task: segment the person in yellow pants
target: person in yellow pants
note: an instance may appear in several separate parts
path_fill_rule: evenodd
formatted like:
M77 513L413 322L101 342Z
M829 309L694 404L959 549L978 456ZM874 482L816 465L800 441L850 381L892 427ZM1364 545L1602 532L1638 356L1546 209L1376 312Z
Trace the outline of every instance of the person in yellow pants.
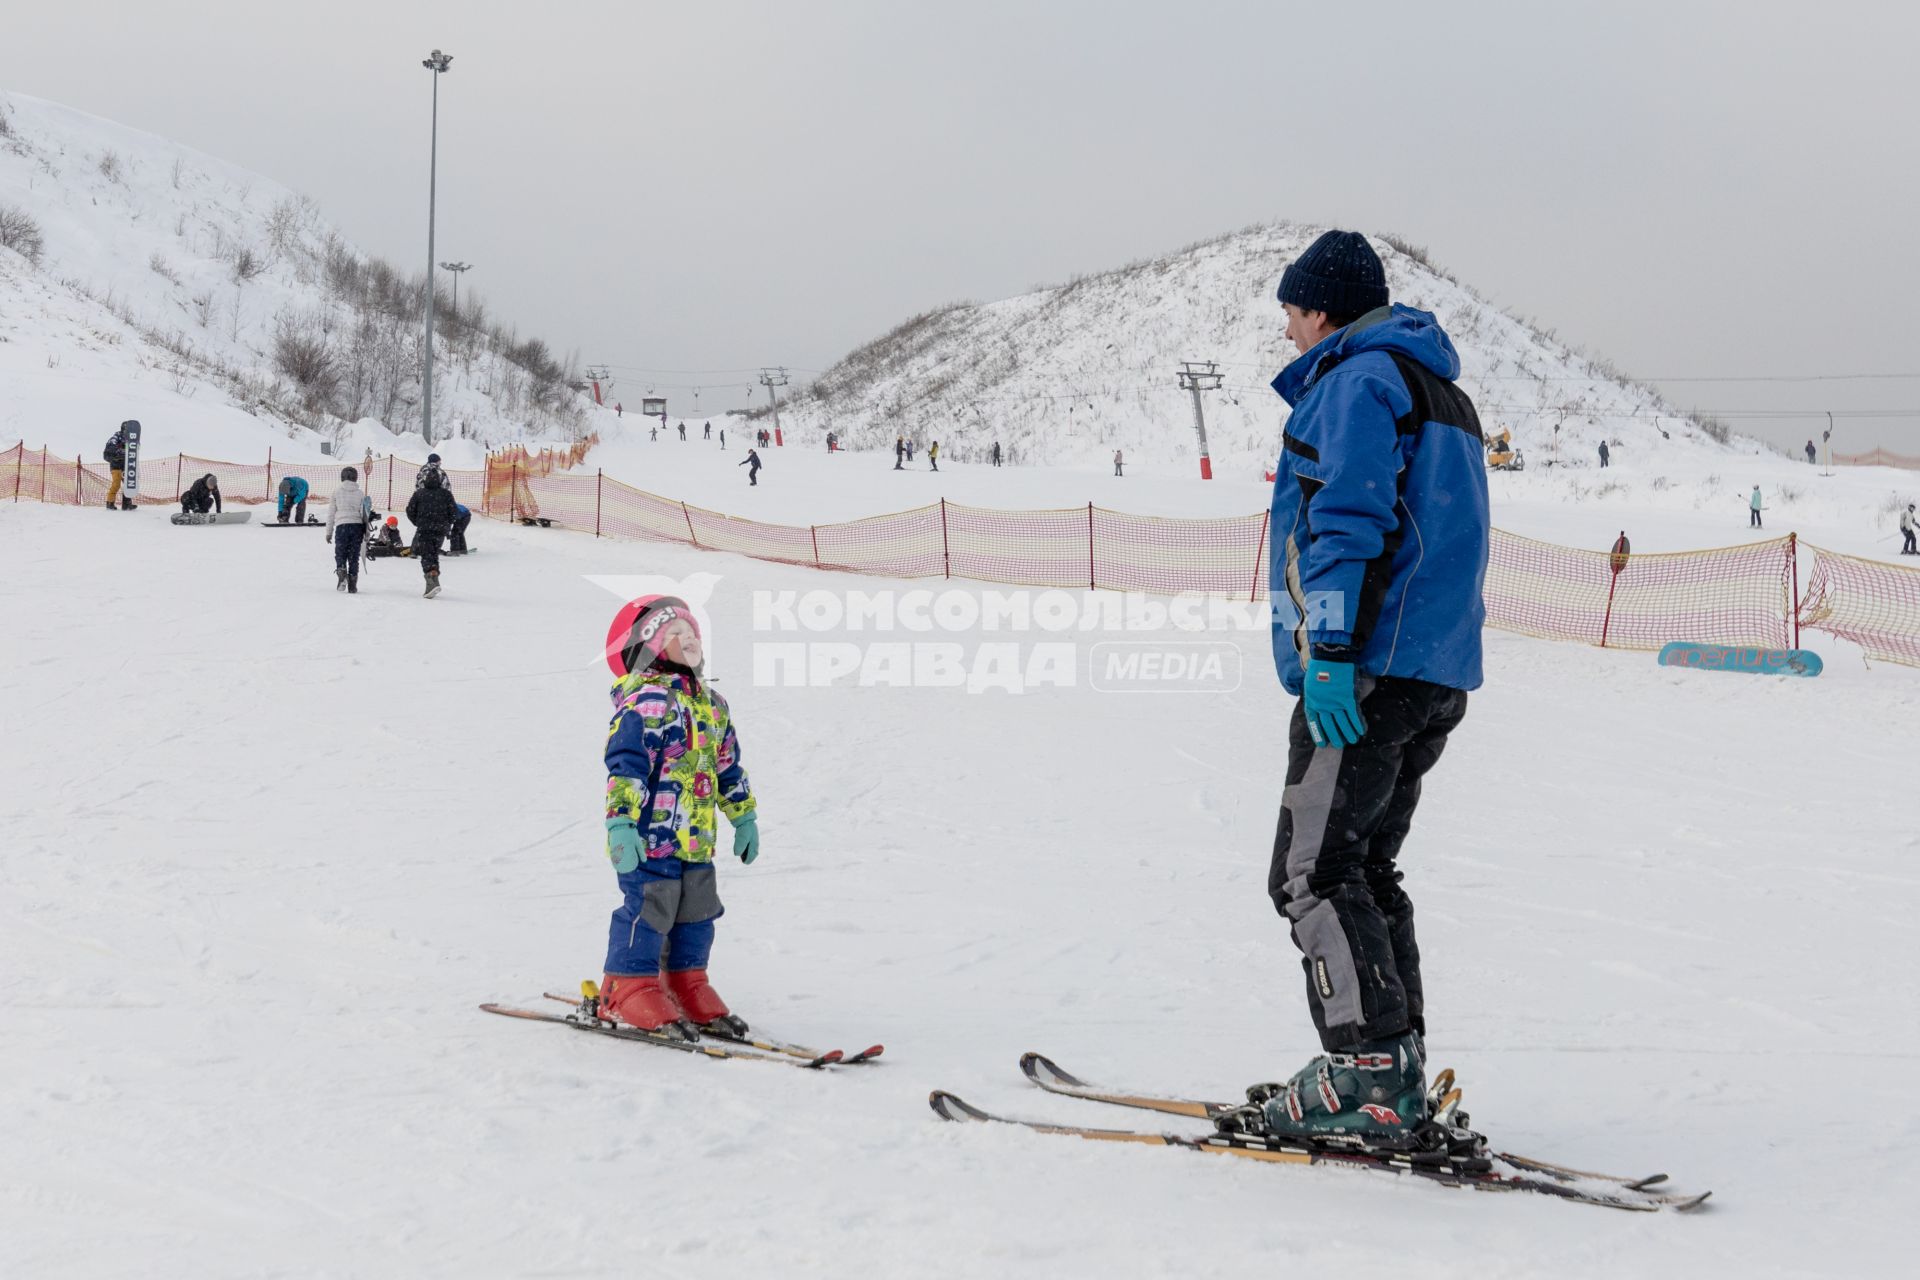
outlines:
M125 452L125 436L123 430L116 430L103 447L104 458L110 470L111 480L105 504L108 509L114 509L119 502L124 474Z

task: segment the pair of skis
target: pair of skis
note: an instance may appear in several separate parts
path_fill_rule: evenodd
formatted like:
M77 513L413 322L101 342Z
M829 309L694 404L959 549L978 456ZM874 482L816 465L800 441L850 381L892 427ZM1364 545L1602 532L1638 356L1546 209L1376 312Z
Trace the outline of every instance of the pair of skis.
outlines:
M975 1107L949 1091L937 1090L929 1098L932 1109L945 1121L1017 1126L1035 1132L1090 1140L1164 1146L1276 1163L1331 1165L1410 1176L1475 1190L1532 1192L1591 1205L1645 1212L1694 1210L1711 1195L1666 1192L1666 1174L1635 1177L1594 1173L1508 1153L1451 1154L1447 1151L1383 1153L1313 1145L1268 1137L1218 1131L1195 1135L1065 1125L1000 1116ZM1212 1121L1244 1104L1105 1088L1074 1076L1043 1055L1029 1052L1021 1060L1021 1069L1031 1082L1050 1093L1108 1104ZM1445 1094L1444 1108L1450 1112L1458 1103L1458 1091L1451 1089L1452 1073L1448 1070L1436 1082L1436 1093Z
M566 1014L486 1003L479 1006L483 1011L504 1016L553 1023L612 1038L653 1045L712 1058L756 1060L813 1070L870 1063L882 1056L885 1046L876 1044L849 1056L839 1048L824 1051L762 1035L750 1029L740 1036L719 1028L702 1032L699 1039L688 1039L663 1032L650 1032L608 1021L598 1014L597 990L587 994L584 983L582 997L546 992L543 998L571 1007Z

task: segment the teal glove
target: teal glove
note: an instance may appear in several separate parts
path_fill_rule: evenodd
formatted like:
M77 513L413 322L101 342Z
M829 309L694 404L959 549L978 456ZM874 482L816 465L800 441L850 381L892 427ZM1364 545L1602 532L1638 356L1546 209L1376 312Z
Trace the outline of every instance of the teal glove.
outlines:
M732 820L734 836L733 851L744 864L752 864L757 857L759 851L756 816L752 811Z
M634 820L630 817L617 816L604 819L607 841L607 853L617 873L622 874L634 871L640 864L643 852L639 830Z
M1355 668L1352 663L1311 658L1306 665L1303 695L1306 724L1317 746L1341 748L1357 744L1366 731L1355 693Z

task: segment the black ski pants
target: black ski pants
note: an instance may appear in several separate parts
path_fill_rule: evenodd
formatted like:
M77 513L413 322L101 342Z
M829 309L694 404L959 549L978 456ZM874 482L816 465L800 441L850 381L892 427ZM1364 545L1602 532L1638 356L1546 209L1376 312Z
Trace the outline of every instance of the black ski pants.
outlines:
M470 511L466 514L457 514L450 535L449 550L451 554L464 555L468 550L465 538L466 531L471 521Z
M350 582L356 582L360 565L360 554L365 531L364 524L336 524L332 534L336 569L345 571Z
M1423 992L1411 901L1402 888L1397 858L1421 795L1422 779L1439 758L1450 733L1464 719L1466 692L1414 679L1362 676L1355 681L1367 730L1358 745L1344 748L1315 747L1307 727L1302 704L1296 704L1290 727L1286 783L1269 876L1269 892L1301 953L1313 1019L1326 1052L1353 1052L1366 1043L1425 1029Z
M418 528L415 533L412 543L413 557L420 562L424 576L434 575L438 573L442 539L446 530L436 529Z

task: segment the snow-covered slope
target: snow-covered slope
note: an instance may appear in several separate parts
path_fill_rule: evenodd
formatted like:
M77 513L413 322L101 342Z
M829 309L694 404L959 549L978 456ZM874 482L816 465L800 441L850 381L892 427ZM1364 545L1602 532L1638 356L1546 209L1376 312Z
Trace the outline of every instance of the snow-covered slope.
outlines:
M0 247L0 437L94 457L110 428L126 417L142 419L150 449L258 457L270 442L335 440L350 451L395 445L387 431L418 432L422 291L418 281L364 256L328 226L312 203L267 178L145 132L19 93L0 93L0 212L24 216L37 232L38 252ZM450 290L443 279L436 329L435 435L490 441L571 434L593 416L591 401L541 373L565 369L493 326L472 294L463 292L459 317L447 315Z
M1435 771L1403 860L1419 908L1434 1056L1460 1072L1474 1120L1509 1148L1716 1191L1703 1215L1644 1219L1555 1203L937 1123L925 1097L942 1086L990 1108L1067 1121L1189 1130L1193 1123L1038 1095L1014 1068L1026 1049L1113 1082L1222 1096L1296 1068L1315 1047L1295 952L1265 893L1287 717L1262 631L1219 634L1248 674L1235 694L1134 698L1072 687L970 696L961 688L763 688L749 658L755 636L751 592L844 588L832 574L482 521L440 600L421 602L417 569L382 561L354 598L334 594L326 546L312 533L172 528L157 511L123 515L0 503L0 702L6 881L0 912L0 1274L22 1277L632 1275L710 1276L1115 1277L1376 1274L1591 1277L1901 1275L1916 1123L1904 1076L1920 1049L1916 790L1893 726L1920 714L1920 673L1834 662L1817 682L1670 671L1649 657L1489 634L1489 681ZM617 601L583 574L714 573L713 636L762 810L763 854L750 868L725 859L715 984L764 1029L846 1046L886 1041L884 1066L831 1076L690 1058L477 1013L597 973L615 896L600 824L607 675L597 650ZM1078 638L978 628L912 636L966 647Z
M992 303L954 305L919 315L853 352L794 395L781 417L810 440L836 429L856 448L888 448L902 430L923 445L937 438L948 457L983 457L994 439L1011 448L1016 462L1096 462L1120 447L1131 464L1192 474L1197 452L1190 397L1178 387L1177 370L1185 360L1217 361L1225 385L1205 396L1210 452L1221 475L1255 474L1275 458L1286 408L1266 384L1294 355L1274 293L1282 271L1324 228L1280 222L1253 226L1161 257ZM1393 299L1436 313L1462 354L1462 383L1475 398L1489 433L1508 425L1532 466L1589 460L1603 437L1629 453L1725 455L1730 451L1649 388L1628 382L1602 360L1581 355L1534 326L1500 310L1410 247L1376 235ZM1750 456L1765 446L1735 437L1730 452Z

